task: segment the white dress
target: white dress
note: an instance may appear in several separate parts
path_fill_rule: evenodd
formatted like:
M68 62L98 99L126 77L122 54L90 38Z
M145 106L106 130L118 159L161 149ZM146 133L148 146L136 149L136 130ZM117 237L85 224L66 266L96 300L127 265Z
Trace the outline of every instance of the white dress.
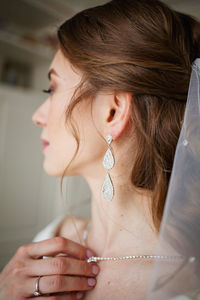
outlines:
M57 230L57 229L62 221L66 216L67 215L60 215L47 225L46 227L36 234L37 235L33 238L32 242L38 242L44 240L49 239L54 237Z
M32 242L38 242L44 240L49 239L54 237L57 230L62 221L66 218L66 215L60 215L47 225L46 227L36 234L37 235L33 238ZM86 246L85 242L88 234L88 229L90 226L90 222L88 222L83 232L83 245Z
M33 238L32 242L38 242L44 240L49 239L54 237L57 230L59 226L63 220L65 217L66 219L66 215L60 215L47 225L46 227L36 234L37 235ZM85 241L87 237L88 232L88 228L90 225L90 223L88 223L83 233L83 245L85 245ZM62 254L64 253L60 254L55 255L57 256L66 256L66 254ZM44 254L43 259L50 257L52 256L45 256Z

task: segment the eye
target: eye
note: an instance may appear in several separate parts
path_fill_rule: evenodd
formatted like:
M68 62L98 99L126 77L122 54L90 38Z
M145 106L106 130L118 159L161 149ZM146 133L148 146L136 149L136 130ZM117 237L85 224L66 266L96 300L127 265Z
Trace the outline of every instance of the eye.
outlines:
M42 92L51 94L53 91L53 89L49 88L50 89L45 90L47 89L43 89Z

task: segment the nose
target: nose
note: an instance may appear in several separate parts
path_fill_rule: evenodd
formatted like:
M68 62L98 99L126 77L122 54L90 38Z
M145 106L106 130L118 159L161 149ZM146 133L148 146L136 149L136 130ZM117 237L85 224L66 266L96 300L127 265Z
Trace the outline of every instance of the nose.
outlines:
M44 103L34 112L34 114L32 116L32 120L35 125L42 126L42 127L46 125L47 113L47 111L46 111Z
M33 114L32 119L33 123L36 125L40 126L44 126L45 125L44 118L38 111L38 110Z

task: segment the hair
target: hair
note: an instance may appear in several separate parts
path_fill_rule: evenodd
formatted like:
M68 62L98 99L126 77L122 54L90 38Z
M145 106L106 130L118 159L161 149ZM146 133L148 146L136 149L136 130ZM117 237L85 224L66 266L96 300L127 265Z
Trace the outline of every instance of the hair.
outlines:
M135 159L132 164L131 179L134 187L144 190L150 190L152 195L151 212L153 223L157 232L159 232L176 148L184 116L191 71L191 65L195 58L200 57L200 23L194 17L174 10L159 0L114 0L102 5L81 11L62 24L57 30L58 45L64 55L74 67L82 71L83 77L71 100L66 112L66 120L70 120L74 106L84 99L92 99L100 91L117 91L132 92L132 113L131 118L134 124L134 131L136 139L136 144L133 150ZM67 169L77 155L79 147L79 138L74 124L71 119L72 130L77 142L77 148L71 161L63 173L61 180L61 191L63 177Z

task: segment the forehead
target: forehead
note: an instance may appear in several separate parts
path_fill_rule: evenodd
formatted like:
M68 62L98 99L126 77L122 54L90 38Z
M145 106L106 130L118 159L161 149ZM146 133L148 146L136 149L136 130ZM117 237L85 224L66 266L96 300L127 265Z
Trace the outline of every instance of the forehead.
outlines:
M56 52L54 57L52 61L49 69L53 68L54 69L59 73L59 71L62 72L66 71L66 69L69 69L69 62L67 58L65 58L61 51L62 50L57 50L57 52Z
M58 49L52 61L49 69L54 69L59 76L60 77L65 80L80 80L81 76L82 76L81 72L74 68L70 62L64 55L60 49Z

